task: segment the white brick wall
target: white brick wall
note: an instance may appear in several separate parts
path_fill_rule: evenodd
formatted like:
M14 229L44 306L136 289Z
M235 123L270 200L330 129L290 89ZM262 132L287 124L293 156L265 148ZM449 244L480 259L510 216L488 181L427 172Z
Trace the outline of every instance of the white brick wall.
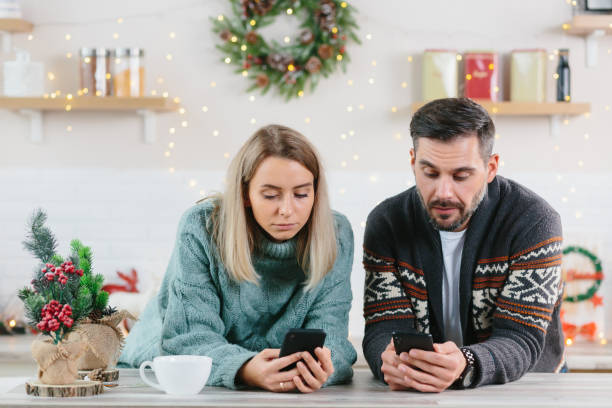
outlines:
M43 207L49 215L48 224L60 241L60 253L67 254L69 239L78 238L94 249L94 269L105 275L108 282L116 280L115 270L127 272L133 267L139 271L143 291L151 284L151 275L163 276L173 245L178 221L182 213L199 198L202 188L208 193L222 189L223 172L218 171L170 173L156 170L78 169L61 170L13 168L0 170L0 275L4 279L0 289L0 311L16 310L15 292L30 280L35 261L22 247L27 219L35 208ZM517 173L509 176L537 192L549 201L562 215L566 243L577 242L604 253L612 241L610 225L612 174L562 174L561 182L554 173ZM333 207L346 215L352 223L355 237L355 256L352 280L354 299L350 319L350 331L359 336L363 331L362 307L363 273L361 263L363 231L362 223L376 203L414 184L412 174L345 172L329 172L331 198ZM604 295L608 322L611 316L612 286L609 279L604 282L600 295ZM612 263L612 256L603 257L604 269ZM196 187L188 187L191 179L197 180ZM607 327L607 336L612 337L612 327ZM582 214L576 219L576 211Z

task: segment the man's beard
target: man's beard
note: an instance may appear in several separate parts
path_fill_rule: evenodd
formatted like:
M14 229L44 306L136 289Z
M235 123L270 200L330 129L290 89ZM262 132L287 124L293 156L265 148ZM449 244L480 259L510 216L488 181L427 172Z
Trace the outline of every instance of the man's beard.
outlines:
M436 229L440 231L454 231L463 225L473 215L484 198L487 186L486 182L479 192L474 197L469 208L466 210L464 205L460 203L455 203L451 201L435 200L427 205L420 191L417 186L417 192L423 206L426 210L429 223ZM450 208L457 208L459 211L459 217L456 221L449 225L441 225L432 215L432 211L433 207Z

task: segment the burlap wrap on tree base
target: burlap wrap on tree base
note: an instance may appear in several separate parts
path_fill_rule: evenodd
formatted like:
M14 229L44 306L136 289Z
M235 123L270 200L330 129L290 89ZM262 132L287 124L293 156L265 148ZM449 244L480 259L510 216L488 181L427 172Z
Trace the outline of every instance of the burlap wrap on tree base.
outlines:
M38 377L41 383L52 385L62 385L74 383L78 377L77 365L76 362L81 356L85 350L86 344L79 341L63 341L55 345L51 339L33 341L31 348L32 355L38 364Z
M80 322L76 330L70 333L69 340L79 340L87 343L87 349L77 362L77 368L80 370L91 370L100 368L104 370L108 367L114 367L118 361L124 341L124 336L117 327L124 318L136 319L128 312L123 310L94 322L90 319L86 319Z

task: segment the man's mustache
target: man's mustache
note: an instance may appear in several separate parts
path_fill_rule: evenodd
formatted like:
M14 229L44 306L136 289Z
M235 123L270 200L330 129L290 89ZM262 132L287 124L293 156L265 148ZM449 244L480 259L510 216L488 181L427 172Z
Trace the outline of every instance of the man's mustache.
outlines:
M435 200L431 202L430 202L428 207L431 209L434 207L449 208L456 208L460 210L464 210L464 206L460 203L456 203L451 201L445 200Z

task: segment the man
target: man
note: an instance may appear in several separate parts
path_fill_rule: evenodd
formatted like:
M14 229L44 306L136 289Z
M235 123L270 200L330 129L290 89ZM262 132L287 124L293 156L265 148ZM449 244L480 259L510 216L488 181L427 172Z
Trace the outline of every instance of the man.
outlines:
M514 381L529 371L558 372L564 367L564 347L559 313L562 293L561 268L562 245L560 217L543 199L521 185L497 175L499 156L492 153L495 130L492 120L482 107L469 99L450 98L431 101L416 112L410 126L414 148L409 152L417 186L379 204L368 217L364 240L364 266L366 273L364 308L366 326L362 349L374 375L387 383L392 390L412 389L423 392L440 392L450 387L463 388ZM434 352L414 349L397 355L391 337L393 331L432 333L434 343Z

